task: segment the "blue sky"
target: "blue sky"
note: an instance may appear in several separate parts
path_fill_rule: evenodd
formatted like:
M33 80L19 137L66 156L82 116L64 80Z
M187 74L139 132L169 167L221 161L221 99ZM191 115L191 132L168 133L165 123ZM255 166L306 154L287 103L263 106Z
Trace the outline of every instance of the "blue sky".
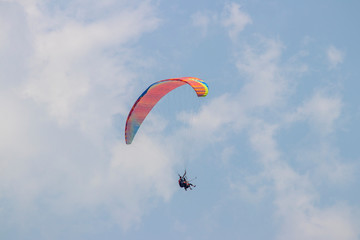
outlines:
M39 0L1 0L0 7L0 134L0 239L235 239L354 240L360 238L359 152L358 148L360 111L358 94L360 35L357 29L359 3L355 1L220 1L173 1L69 0L60 2ZM210 88L208 97L198 99L189 87L176 90L160 102L147 118L131 145L125 145L123 133L126 117L133 103L148 85L158 80L192 75L205 80ZM186 192L177 186L177 176L186 167L190 177L197 177L195 190Z

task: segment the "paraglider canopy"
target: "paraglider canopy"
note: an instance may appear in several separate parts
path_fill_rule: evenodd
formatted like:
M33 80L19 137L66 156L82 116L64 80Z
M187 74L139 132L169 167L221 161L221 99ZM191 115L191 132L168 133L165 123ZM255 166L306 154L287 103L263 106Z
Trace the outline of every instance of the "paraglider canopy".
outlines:
M157 103L160 99L171 91L177 88L186 84L190 85L194 90L198 97L205 97L208 93L208 87L206 83L202 80L198 78L192 77L183 77L181 78L166 79L154 83L149 86L139 97L134 104L132 108L129 113L126 123L125 128L125 138L126 144L131 144L140 126L148 114L151 110Z

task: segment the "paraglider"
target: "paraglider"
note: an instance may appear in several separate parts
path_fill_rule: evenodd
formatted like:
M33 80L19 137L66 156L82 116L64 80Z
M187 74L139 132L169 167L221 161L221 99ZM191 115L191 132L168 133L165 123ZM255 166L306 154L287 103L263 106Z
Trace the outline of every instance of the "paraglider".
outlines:
M128 115L127 120L125 126L125 140L126 144L131 144L139 128L149 113L152 109L160 100L160 99L173 90L179 87L187 84L191 86L196 93L198 97L203 97L207 96L208 92L208 87L206 83L202 80L198 78L192 77L183 77L181 78L175 78L158 81L150 85L138 98L135 102ZM187 180L186 175L186 169L185 172L181 177L180 173L178 182L180 187L185 189L186 191L189 187L191 191L193 187L197 187L193 184Z
M179 173L178 176L179 174L179 178L178 182L180 187L185 189L186 192L189 187L191 191L193 189L190 187L195 187L197 186L191 183L191 182L187 180L186 173L186 169L185 172L182 177Z
M139 97L134 104L130 111L126 122L125 129L125 138L126 144L131 144L139 128L146 117L152 109L157 103L160 99L173 90L177 88L186 84L190 85L195 91L198 97L205 97L208 93L208 87L206 83L202 80L198 78L192 77L184 77L180 78L167 79L156 82L150 85Z

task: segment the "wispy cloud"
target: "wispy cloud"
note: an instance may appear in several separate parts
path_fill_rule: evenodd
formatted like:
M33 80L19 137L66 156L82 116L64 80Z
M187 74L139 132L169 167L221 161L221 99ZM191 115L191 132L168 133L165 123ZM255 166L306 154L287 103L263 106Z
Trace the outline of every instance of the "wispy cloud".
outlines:
M221 13L205 10L203 11L199 11L192 15L192 20L193 26L200 28L202 32L203 36L205 36L209 28L220 25L226 29L231 40L235 41L237 38L240 32L242 32L246 26L252 23L252 20L249 14L241 10L241 6L234 2L226 3Z
M327 59L329 63L330 67L330 68L334 68L343 62L344 60L345 55L344 52L333 46L330 46L326 51Z
M332 94L325 91L316 91L314 95L304 99L300 106L289 105L285 104L291 97L294 90L292 81L298 77L304 71L293 66L294 62L284 62L282 57L284 48L281 42L271 39L262 38L259 42L243 47L236 61L236 65L241 75L245 77L245 82L237 94L223 96L216 98L199 113L198 117L206 127L207 133L226 129L234 135L244 133L248 134L248 140L257 156L254 160L259 162L263 169L256 174L249 174L243 173L243 179L232 182L232 189L240 194L241 198L252 202L267 199L272 194L275 208L274 218L281 224L277 235L278 239L296 238L301 239L355 239L359 232L356 227L358 215L351 213L355 208L346 204L341 205L335 204L325 207L321 207L316 204L322 196L317 188L319 181L332 186L336 179L345 182L351 180L346 175L353 174L350 167L346 164L341 162L334 152L330 151L318 161L313 165L314 169L306 174L298 170L291 165L291 156L286 153L277 140L277 135L286 129L296 126L297 121L307 121L309 126L320 139L332 146L326 137L337 129L335 123L341 116L343 104L340 94ZM219 141L227 141L226 134ZM311 149L302 149L303 153ZM320 145L314 146L319 151ZM305 153L302 157L310 157Z
M237 37L240 32L244 29L246 25L247 25L253 22L250 16L245 12L241 10L241 6L238 4L233 2L228 4L227 4L224 9L222 15L222 24L228 29L228 33L230 37L232 40L236 40Z
M287 238L302 239L356 239L359 233L357 215L351 212L353 208L345 204L336 204L326 207L319 207L317 203L320 197L314 183L308 176L297 172L294 168L290 167L284 158L275 139L273 127L268 125L267 123L263 123L261 128L256 129L251 135L251 141L255 150L260 154L260 159L264 165L264 173L268 179L273 182L272 191L275 195L274 202L277 208L276 213L276 218L281 224L278 234L277 239L289 239Z
M304 239L314 239L318 240L333 239L343 239L350 240L357 239L359 233L357 221L353 214L352 209L345 205L338 204L324 209L314 207L314 204L306 204L298 208L287 208L283 214L284 220L284 224L281 233L277 236L280 240L289 238L301 240ZM289 203L294 199L288 199ZM299 195L293 197L304 197Z
M239 71L246 76L247 82L241 90L241 102L245 102L250 108L257 107L273 107L282 103L278 101L281 100L287 92L289 83L284 77L279 65L280 58L283 48L282 44L278 41L269 39L260 39L260 48L254 48L248 45L244 47L236 61L236 65Z
M239 56L236 61L236 66L245 78L240 78L245 84L239 89L238 94L226 94L214 99L207 105L202 108L199 114L190 118L186 116L181 117L182 121L187 121L194 127L194 131L201 131L205 134L214 134L215 137L208 139L216 139L227 133L226 129L230 131L232 129L240 131L252 121L252 112L257 108L262 109L266 107L272 108L282 104L281 101L288 87L288 83L284 78L278 65L279 59L283 47L279 41L260 39L263 48L254 50L251 46L245 46L240 52Z
M205 37L211 24L214 24L217 18L216 14L208 11L205 11L201 12L197 12L191 16L193 25L201 29L203 37L204 35Z
M46 104L50 113L63 123L74 120L74 116L84 119L76 114L85 109L89 100L94 99L110 101L109 96L117 94L129 83L134 74L123 66L132 60L132 53L130 48L124 48L123 44L133 41L142 34L156 28L158 20L153 14L151 6L142 4L135 8L129 7L119 13L104 17L96 21L85 21L69 18L57 18L49 20L49 16L45 15L37 21L49 22L49 26L43 27L47 30L40 29L34 32L35 39L34 57L31 70L31 75L26 87L26 95L39 102ZM95 96L100 88L105 89L118 89L107 96ZM113 54L121 54L122 57L115 58ZM109 53L110 47L114 49L115 53ZM109 102L102 102L105 106L110 106ZM97 89L93 88L96 84Z
M190 117L188 113L180 113L177 118L188 124L169 133L165 129L167 122L154 114L145 122L151 127L142 129L135 142L128 147L118 135L134 96L133 91L138 83L137 78L147 64L136 43L147 33L156 30L160 23L154 2L150 1L80 0L51 2L40 0L9 0L0 2L0 109L3 116L0 121L0 232L7 234L7 229L16 229L17 239L23 239L35 232L40 239L85 238L101 229L121 229L125 232L134 226L141 226L141 219L159 202L169 201L177 188L172 169L181 161L183 150L190 145L194 146L191 151L206 155L201 149L209 148L219 156L219 166L233 168L224 174L231 186L221 186L224 193L216 204L200 218L210 224L203 227L210 234L223 227L219 216L223 216L224 202L234 201L234 195L253 204L261 204L266 201L268 213L274 222L273 239L357 239L360 233L360 215L357 205L336 192L331 200L322 192L347 185L356 178L357 167L346 162L336 142L338 126L346 109L346 103L340 92L327 91L326 83L307 94L297 94L296 84L300 85L299 76L308 69L309 51L300 51L288 59L286 46L280 40L256 36L244 37L241 46L235 42L252 21L252 17L237 3L231 2L216 10L195 11L191 18L192 23L204 37L216 26L226 30L233 44L230 58L233 62L231 73L231 90L217 96L210 94L202 108ZM330 68L335 68L345 61L345 53L331 45L325 52ZM297 143L290 150L283 143L282 135L292 131L297 132L301 123L306 137L286 139ZM189 233L193 227L173 218L175 231ZM313 47L307 36L302 46ZM222 84L225 92L229 80L224 77ZM236 208L229 207L235 220ZM248 152L243 154L243 141ZM244 169L244 164L255 164Z
M342 109L343 104L340 96L336 95L331 95L327 94L325 90L320 90L315 93L311 98L306 100L303 105L297 108L296 112L287 116L287 121L297 121L302 120L309 121L314 128L314 129L326 134L334 131L334 125L336 120L340 117Z
M2 84L0 103L2 112L8 116L0 121L0 130L3 130L0 139L0 180L1 202L12 204L0 210L0 215L12 215L10 219L0 221L4 227L14 227L13 223L18 223L28 229L37 229L49 236L57 223L43 221L50 215L60 219L68 218L68 223L62 222L56 229L67 228L72 231L71 225L79 218L103 208L108 222L117 221L119 225L125 228L136 224L150 205L146 204L147 200L157 198L166 201L172 193L169 184L169 175L163 174L158 178L158 171L171 172L166 170L171 167L169 154L170 150L163 151L156 142L147 140L145 149L137 149L135 145L125 149L123 141L116 139L113 123L114 114L122 114L122 120L128 109L128 96L136 83L132 82L137 73L134 61L139 54L132 47L142 35L157 28L159 20L150 1L129 4L115 1L101 2L98 10L94 8L87 12L78 7L82 5L81 1L64 2L58 7L44 1L11 1L0 4L0 12L10 14L0 14L1 21L6 27L0 29L0 61L7 58L12 69L5 69L2 64L0 80ZM153 181L159 182L154 189ZM146 161L150 157L155 161ZM90 218L87 223L92 224Z

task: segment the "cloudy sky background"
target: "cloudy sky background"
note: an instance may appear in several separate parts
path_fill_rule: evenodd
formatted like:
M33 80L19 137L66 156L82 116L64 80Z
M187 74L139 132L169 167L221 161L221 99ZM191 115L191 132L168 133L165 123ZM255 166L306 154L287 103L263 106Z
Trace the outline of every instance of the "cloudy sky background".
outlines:
M359 148L358 150L360 111L358 90L360 86L358 12L360 5L357 1L221 1L166 1L76 0L56 1L34 0L1 0L0 8L0 239L11 239L277 239L354 240L360 238ZM141 127L132 145L128 146L124 143L123 129L128 112L136 99L147 86L158 79L191 76L202 78L209 84L210 92L206 98L197 99L190 88L184 87L161 101ZM186 168L197 186L194 191L186 192L177 187L177 174Z

